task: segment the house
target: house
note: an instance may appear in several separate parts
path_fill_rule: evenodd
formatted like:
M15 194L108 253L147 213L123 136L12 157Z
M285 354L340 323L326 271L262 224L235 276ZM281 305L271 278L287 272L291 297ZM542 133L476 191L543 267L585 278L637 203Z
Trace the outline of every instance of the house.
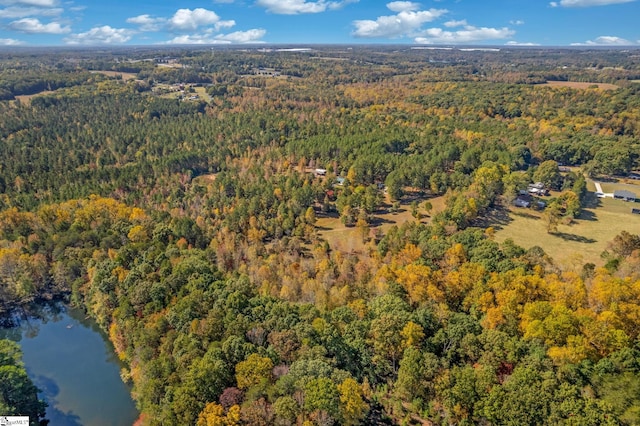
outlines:
M624 190L617 190L615 191L614 192L614 198L616 199L620 199L624 201L628 201L635 202L637 197L636 198L636 194L630 191Z
M277 77L281 75L281 72L276 70L273 68L259 68L255 70L254 71L255 75L264 76Z
M336 185L340 185L340 186L344 185L345 179L344 177L336 177Z
M317 176L326 176L327 170L325 169L320 168L316 168L314 171L314 174Z

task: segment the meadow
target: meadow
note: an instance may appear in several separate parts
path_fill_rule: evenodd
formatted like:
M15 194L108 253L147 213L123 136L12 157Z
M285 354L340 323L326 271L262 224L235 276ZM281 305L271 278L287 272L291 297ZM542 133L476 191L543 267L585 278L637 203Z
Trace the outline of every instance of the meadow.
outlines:
M496 230L495 237L497 242L502 242L510 238L517 244L525 248L539 246L560 265L570 268L581 268L584 263L590 262L600 266L604 264L605 260L601 255L615 236L624 231L636 233L640 230L640 216L631 213L631 209L640 205L610 198L597 198L594 192L588 192L586 205L579 217L568 224L560 224L556 233L547 233L547 223L542 213L531 209L524 209L513 206L508 209L507 214L497 215L501 218L494 221L493 225ZM603 190L612 192L616 185L612 184L603 184ZM594 191L593 182L588 183L590 191Z

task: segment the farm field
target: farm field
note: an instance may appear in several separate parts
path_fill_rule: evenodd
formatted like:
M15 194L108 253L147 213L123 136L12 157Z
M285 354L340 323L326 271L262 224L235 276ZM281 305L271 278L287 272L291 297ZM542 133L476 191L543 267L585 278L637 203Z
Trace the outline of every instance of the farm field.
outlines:
M115 77L120 76L124 82L125 81L126 81L137 78L137 73L132 73L113 71L105 71L99 70L101 71L92 71L92 73L96 73L105 75L111 77Z
M599 89L606 90L615 90L619 88L619 87L613 84L604 83L586 82L557 81L550 81L540 86L559 87L567 87L577 89L586 89L595 86Z
M37 96L45 95L55 93L55 91L45 91L30 95L17 95L15 96L16 100L19 100L22 104L29 105L30 105L32 99Z
M568 267L580 267L585 263L591 262L601 267L605 262L600 256L612 239L622 231L637 233L640 228L640 216L631 214L631 209L635 204L609 198L597 199L594 194L590 192L588 207L584 209L580 217L569 225L559 224L557 234L547 234L546 223L541 213L528 209L522 209L515 207L510 208L508 214L497 221L495 237L498 243L510 238L516 243L527 249L533 246L539 246L559 264Z

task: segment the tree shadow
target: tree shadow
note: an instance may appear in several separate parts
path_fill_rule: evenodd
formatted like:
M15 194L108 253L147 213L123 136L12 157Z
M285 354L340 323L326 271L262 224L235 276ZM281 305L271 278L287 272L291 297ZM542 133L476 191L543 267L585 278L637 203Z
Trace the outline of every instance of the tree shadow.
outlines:
M597 215L593 211L587 210L582 210L578 218L579 220L592 221L598 221Z
M378 227L384 224L395 224L398 222L384 218L377 216L375 216L371 221L369 225L371 227Z
M615 183L619 182L619 178L612 176L598 176L596 180L593 181L602 182Z
M473 225L481 228L485 228L492 227L496 230L500 230L514 220L509 216L509 210L502 207L496 207L487 211L483 216L479 217L473 221Z
M526 212L528 211L523 211L517 210L515 211L512 212L512 213L517 216L530 219L539 220L540 218L539 216Z
M597 242L597 240L579 235L562 232L556 232L551 235L553 235L559 237L566 241L571 241L583 243L587 243L589 244Z

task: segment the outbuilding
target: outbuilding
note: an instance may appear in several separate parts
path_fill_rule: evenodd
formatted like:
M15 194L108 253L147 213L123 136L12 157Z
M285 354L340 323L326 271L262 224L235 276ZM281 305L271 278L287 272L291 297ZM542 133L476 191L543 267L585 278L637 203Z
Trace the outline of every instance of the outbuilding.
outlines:
M627 190L618 190L614 191L614 198L616 199L620 199L624 201L628 201L635 202L637 198L635 193L632 192Z

